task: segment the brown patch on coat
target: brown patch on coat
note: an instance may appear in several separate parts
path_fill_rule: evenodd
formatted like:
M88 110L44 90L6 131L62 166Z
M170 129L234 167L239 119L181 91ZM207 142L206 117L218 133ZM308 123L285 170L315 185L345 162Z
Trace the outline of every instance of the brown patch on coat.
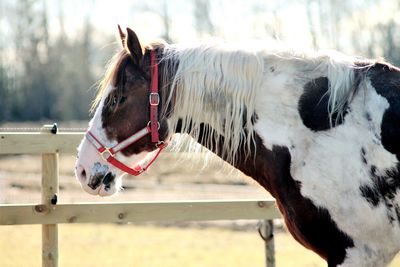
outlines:
M301 183L297 181L290 174L291 156L288 148L280 146L273 146L272 150L267 149L263 144L261 138L255 134L255 145L257 148L257 155L246 157L246 152L245 147L241 147L238 151L238 160L233 166L254 179L269 192L276 200L278 207L284 218L288 229L296 240L301 243L305 247L314 251L328 262L328 267L333 267L343 263L346 255L346 249L354 246L353 240L338 228L337 224L332 219L328 210L321 207L317 207L312 201L301 194ZM207 125L202 125L198 142L205 139L200 135L208 132ZM219 136L220 140L219 144L223 144L223 137ZM251 149L254 151L254 144ZM215 142L211 147L215 147Z

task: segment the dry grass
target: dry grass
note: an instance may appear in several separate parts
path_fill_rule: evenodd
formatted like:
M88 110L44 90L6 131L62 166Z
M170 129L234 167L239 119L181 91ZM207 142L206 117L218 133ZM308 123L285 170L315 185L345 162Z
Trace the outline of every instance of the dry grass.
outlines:
M214 228L200 229L163 228L152 226L113 225L84 225L59 225L60 256L60 266L88 267L93 266L133 266L137 267L146 266L160 266L164 267L181 266L189 267L220 266L251 267L264 266L264 257L263 242L255 231L251 232L236 231ZM25 226L11 227L0 227L0 266L4 267L35 266L41 266L40 237L40 226ZM299 246L288 234L280 233L276 235L276 243L278 266L291 267L312 267L324 266L324 262L315 255Z
M255 231L238 231L216 228L205 228L207 229L146 226L103 224L83 224L79 225L59 225L59 258L61 267L92 267L123 266L146 267L174 267L178 266L193 267L225 266L246 267L264 266L264 257L263 242ZM41 226L0 226L0 266L4 267L41 266ZM277 267L325 267L326 263L313 253L305 249L295 242L291 236L283 232L275 234ZM397 257L390 267L400 266L400 258Z
M237 172L232 172L215 162L204 168L202 163L197 166L182 157L178 159L174 153L166 153L161 155L157 161L147 173L137 177L127 176L123 178L124 191L118 195L106 199L106 201L145 200L180 200L238 198L264 198L270 196L267 192L248 177L244 177ZM12 156L0 157L0 202L12 203L40 202L40 193L41 159L39 155L23 155L21 156ZM71 155L60 155L60 190L59 201L64 203L68 202L95 201L105 201L105 199L91 196L83 191L73 175L75 157ZM199 158L197 162L202 162Z

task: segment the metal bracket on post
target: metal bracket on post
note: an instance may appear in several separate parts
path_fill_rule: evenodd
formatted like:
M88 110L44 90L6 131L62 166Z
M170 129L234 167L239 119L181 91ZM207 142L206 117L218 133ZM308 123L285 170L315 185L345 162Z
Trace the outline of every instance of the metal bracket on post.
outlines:
M259 222L258 231L259 233L261 238L264 240L265 244L266 266L267 267L275 267L275 252L273 226L273 220L264 220Z
M52 123L54 124L47 124L43 125L43 127L41 129L41 133L48 133L57 134L58 132L58 127L57 123Z
M42 155L42 205L47 207L47 211L51 212L52 206L56 205L59 188L59 178L58 153L47 153ZM49 224L47 225L42 225L42 267L58 267L58 228L57 224ZM57 123L52 125L44 125L41 130L41 134L57 134Z

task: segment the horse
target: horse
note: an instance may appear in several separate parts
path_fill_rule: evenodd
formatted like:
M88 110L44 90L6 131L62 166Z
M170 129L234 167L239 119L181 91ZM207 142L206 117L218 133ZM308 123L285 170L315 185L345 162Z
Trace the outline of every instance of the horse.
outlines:
M118 26L122 48L113 58L101 84L93 106L94 115L89 124L89 128L78 149L75 173L84 190L91 194L105 196L115 194L121 187L121 172L138 175L146 170L166 146L176 142L178 136L187 135L241 172L255 180L274 197L289 231L298 242L324 259L329 267L376 267L387 266L400 248L400 69L384 61L349 56L336 52L302 52L280 48L270 49L249 47L239 48L225 44L178 45L156 42L142 46L135 32L128 28L124 32Z

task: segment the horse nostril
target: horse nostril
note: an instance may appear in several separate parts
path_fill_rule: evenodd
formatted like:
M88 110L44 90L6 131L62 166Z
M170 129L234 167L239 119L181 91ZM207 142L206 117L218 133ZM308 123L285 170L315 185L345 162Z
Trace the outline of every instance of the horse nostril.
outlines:
M113 177L112 176L111 172L108 172L104 177L102 182L104 182L102 183L106 185L109 184L111 182Z
M87 174L86 169L82 166L78 166L76 170L76 175L78 179L81 183L85 182L87 178Z
M106 186L104 187L105 191L107 191L111 188L111 184L115 179L115 175L110 172L108 172L104 177L102 183Z
M81 176L85 181L86 179L86 172L84 168L81 172Z

